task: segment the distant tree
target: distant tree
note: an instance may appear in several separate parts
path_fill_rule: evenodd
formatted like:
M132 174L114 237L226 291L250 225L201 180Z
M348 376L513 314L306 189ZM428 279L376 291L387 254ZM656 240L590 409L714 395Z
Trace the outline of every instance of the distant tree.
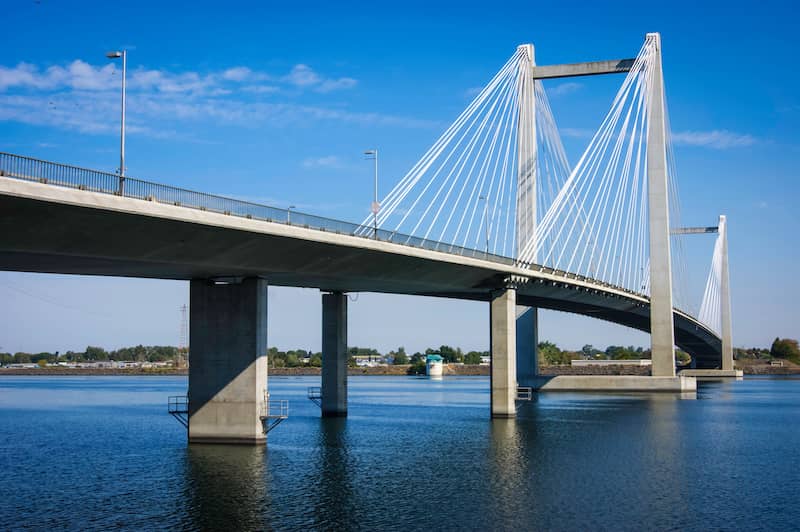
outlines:
M798 345L798 341L794 339L784 339L776 338L771 347L770 351L770 355L775 358L787 359L800 364L800 348Z
M691 356L686 352L680 349L676 349L676 358L678 362L682 365L686 365L690 363L691 361Z
M561 350L553 343L548 341L544 341L537 344L539 361L545 365L560 365L565 363Z
M39 359L38 359L37 363L39 366L39 367L43 368L47 366L47 359L45 358L41 358Z
M394 354L393 359L393 365L404 365L409 363L409 358L405 351L404 347L400 346Z
M15 364L16 363L31 363L31 354L22 352L19 352L15 353L13 359Z
M477 365L481 363L481 359L482 353L475 351L469 351L464 357L464 364Z
M316 353L311 356L309 363L310 366L315 367L321 367L322 365L322 357L320 353Z
M287 353L285 360L285 363L287 367L296 367L300 365L299 359L296 354L289 352L291 353Z

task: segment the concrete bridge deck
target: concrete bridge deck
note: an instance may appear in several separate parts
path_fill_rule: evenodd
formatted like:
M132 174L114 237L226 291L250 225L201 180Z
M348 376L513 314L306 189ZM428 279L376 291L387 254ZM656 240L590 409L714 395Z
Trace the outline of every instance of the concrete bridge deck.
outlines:
M517 304L556 310L594 317L649 332L649 300L641 295L562 272L516 267L512 260L466 256L283 223L256 220L233 215L0 176L0 266L1 270L188 280L258 277L273 285L307 287L340 292L379 292L490 301L493 291L512 281L517 287ZM714 368L720 365L721 342L718 336L694 318L676 309L674 314L676 344L694 356L698 368Z

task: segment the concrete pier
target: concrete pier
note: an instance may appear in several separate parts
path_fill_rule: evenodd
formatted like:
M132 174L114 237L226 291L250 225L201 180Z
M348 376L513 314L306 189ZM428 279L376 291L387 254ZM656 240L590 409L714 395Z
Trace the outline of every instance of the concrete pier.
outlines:
M190 443L264 444L266 440L259 415L265 399L267 382L267 281L255 278L247 278L238 283L218 284L206 279L192 280L190 284L190 343L191 347L189 377L189 422L188 435Z
M347 346L347 295L341 292L323 293L322 300L322 374L321 383L322 393L321 408L323 417L347 417L347 363L348 359Z
M559 376L539 376L534 387L538 392L608 392L612 393L629 392L696 392L696 381L694 377L680 375L673 377L621 375L561 375Z
M516 416L515 400L517 392L516 351L516 290L512 288L506 288L494 294L490 305L490 317L491 327L490 331L491 363L490 373L491 385L491 416L501 418L511 418Z
M685 369L679 372L678 376L686 376L695 377L702 380L705 379L711 380L718 379L742 379L744 375L743 370L737 369Z
M538 374L538 308L518 306L516 312L516 362L517 382L519 386L531 387L535 385Z

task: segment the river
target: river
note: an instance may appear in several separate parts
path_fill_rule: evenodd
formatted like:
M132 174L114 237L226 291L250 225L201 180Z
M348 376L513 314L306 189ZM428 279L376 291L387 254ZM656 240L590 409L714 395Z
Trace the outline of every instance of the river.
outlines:
M0 530L34 529L349 530L712 530L798 529L800 521L800 378L748 378L744 381L701 383L695 400L664 394L607 395L545 394L521 406L517 420L489 420L488 377L460 377L435 381L410 377L350 377L348 419L321 420L318 407L305 398L307 386L319 385L319 377L274 377L269 380L272 399L290 399L290 418L270 433L268 447L187 445L185 429L166 413L166 396L186 393L187 377L7 377L0 379Z

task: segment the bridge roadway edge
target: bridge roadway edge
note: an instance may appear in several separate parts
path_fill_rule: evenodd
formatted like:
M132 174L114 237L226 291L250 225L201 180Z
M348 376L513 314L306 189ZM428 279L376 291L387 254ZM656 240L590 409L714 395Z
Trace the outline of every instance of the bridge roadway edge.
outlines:
M516 276L527 280L518 293L518 304L581 314L647 331L648 299L609 287L545 271L536 271L487 260L274 222L261 221L180 206L0 177L0 231L0 270L180 279L207 278L227 274L240 277L263 276L274 286L300 286L336 291L359 291L422 295L489 301L491 288L499 278ZM698 367L717 367L719 355L718 339L692 318L675 311L677 344L691 353L706 356ZM323 256L317 261L333 272L321 271L307 259L291 265L285 261L262 267L251 260L250 251L261 252L273 245L282 245L268 258L321 248ZM161 248L148 249L140 242L129 241L123 253L118 246L98 253L101 245L137 238L138 230L145 227L151 228L146 237L156 239ZM200 257L197 244L207 236L220 241L233 238L229 247L223 242ZM135 243L141 248L136 257L127 252ZM120 230L119 234L105 234L107 225ZM396 270L386 273L379 268L388 265ZM345 269L357 267L348 278ZM362 265L374 263L372 270ZM179 250L169 255L164 250Z

